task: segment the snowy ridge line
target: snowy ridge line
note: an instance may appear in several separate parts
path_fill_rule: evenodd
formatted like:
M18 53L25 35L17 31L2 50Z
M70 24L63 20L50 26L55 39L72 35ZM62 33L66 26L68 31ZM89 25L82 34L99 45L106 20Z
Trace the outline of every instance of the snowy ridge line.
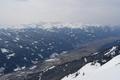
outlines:
M105 64L101 65L100 62L93 62L95 61L91 62L90 62L85 65L76 72L68 75L62 78L61 80L118 80L120 78L119 73L120 75L120 69L119 71L120 67L120 54L118 55L117 55L113 57L107 62ZM117 46L115 47L114 45L113 48L112 48L105 54L108 54L104 56L107 56L109 53L112 57L112 55L118 54L116 53L115 52L117 48ZM118 53L120 53L119 51Z
M85 25L81 24L71 24L67 23L63 24L53 24L48 23L44 24L23 24L14 26L10 25L0 25L0 29L19 29L32 28L36 28L47 29L60 28L77 28L82 29L90 27L107 27L105 26L109 27L112 27L112 25L106 26L108 25L104 25L90 24L83 24Z

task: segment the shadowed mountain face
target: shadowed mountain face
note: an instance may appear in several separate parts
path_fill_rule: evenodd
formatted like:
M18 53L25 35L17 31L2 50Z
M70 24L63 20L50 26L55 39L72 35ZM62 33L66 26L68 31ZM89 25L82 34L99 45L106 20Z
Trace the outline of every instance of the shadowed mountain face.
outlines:
M6 28L8 29L1 28L0 31L0 70L1 74L6 73L12 72L14 71L23 70L27 67L29 67L33 65L38 63L38 62L42 64L44 60L58 56L59 54L63 54L67 52L67 54L72 54L68 52L84 49L88 46L89 46L88 48L89 50L87 51L88 53L91 48L90 45L92 45L92 41L97 47L97 45L101 45L102 42L104 42L102 45L106 46L105 43L110 41L110 43L113 41L119 40L120 36L119 31L120 33L120 28L118 27L97 27L95 26L87 27L88 26L81 28L69 28L65 27L61 28L53 28L43 29L38 27L32 28L26 28L18 29ZM82 53L79 53L79 55L82 55ZM60 57L63 58L64 58L64 56ZM89 55L91 53L90 51ZM66 57L65 59L67 59ZM69 59L68 61L70 61ZM65 62L67 62L66 60ZM106 39L108 40L105 40ZM100 47L99 48L100 50ZM83 51L84 53L84 50Z

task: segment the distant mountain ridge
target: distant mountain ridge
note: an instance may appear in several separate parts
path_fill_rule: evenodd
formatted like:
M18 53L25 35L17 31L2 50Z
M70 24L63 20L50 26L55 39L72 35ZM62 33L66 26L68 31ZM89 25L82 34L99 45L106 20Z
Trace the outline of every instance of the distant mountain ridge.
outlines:
M37 24L24 24L16 25L12 25L0 24L0 28L6 29L10 28L8 29L19 29L32 28L37 28L46 29L59 28L66 28L64 27L69 28L77 28L82 29L88 27L104 27L102 28L107 27L111 27L109 28L115 27L113 28L118 27L120 26L118 25L106 25L92 24L87 24L73 23L41 23Z

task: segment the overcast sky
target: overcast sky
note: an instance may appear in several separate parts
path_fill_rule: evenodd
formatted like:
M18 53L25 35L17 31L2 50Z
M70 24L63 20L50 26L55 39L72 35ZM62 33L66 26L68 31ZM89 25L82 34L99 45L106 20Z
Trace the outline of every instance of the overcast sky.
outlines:
M32 23L47 22L71 22L87 24L106 24L106 25L110 24L114 25L116 24L120 24L120 0L0 0L0 24L28 24Z

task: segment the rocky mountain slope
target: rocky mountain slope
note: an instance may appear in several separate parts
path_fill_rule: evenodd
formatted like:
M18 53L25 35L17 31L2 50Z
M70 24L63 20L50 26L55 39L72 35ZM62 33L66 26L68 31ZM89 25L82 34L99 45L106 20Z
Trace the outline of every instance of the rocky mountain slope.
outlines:
M79 79L79 80L81 79L82 80L87 78L88 77L90 76L88 75L92 73L93 70L94 73L102 69L102 67L106 65L107 67L107 64L109 68L109 65L114 66L118 64L119 64L119 60L117 59L118 60L114 60L114 56L115 58L116 59L116 56L120 55L120 46L118 45L114 45L114 46L110 48L106 48L105 50L88 55L90 56L85 56L78 60L73 60L75 61L65 63L61 65L54 65L56 64L49 66L51 65L47 66L43 66L46 68L42 68L39 64L35 66L31 67L31 70L24 70L11 73L4 75L0 77L0 80L75 80ZM105 66L103 69L105 68L106 70ZM87 76L86 78L85 76Z
M105 27L99 26L87 26L80 28L72 28L64 26L62 27L63 28L54 26L50 28L42 28L42 25L25 25L24 27L19 29L13 28L0 28L0 73L1 75L0 80L51 80L59 80L65 76L75 72L87 63L95 60L98 59L100 60L104 58L104 55L101 53L104 53L113 46L116 45L118 46L120 38L120 27L114 27L116 28L111 27L103 26ZM108 61L112 58L108 56L109 57L105 57ZM90 55L97 52L99 52L99 54L94 55ZM87 62L86 63L85 58L87 58ZM102 61L101 64L105 64Z

